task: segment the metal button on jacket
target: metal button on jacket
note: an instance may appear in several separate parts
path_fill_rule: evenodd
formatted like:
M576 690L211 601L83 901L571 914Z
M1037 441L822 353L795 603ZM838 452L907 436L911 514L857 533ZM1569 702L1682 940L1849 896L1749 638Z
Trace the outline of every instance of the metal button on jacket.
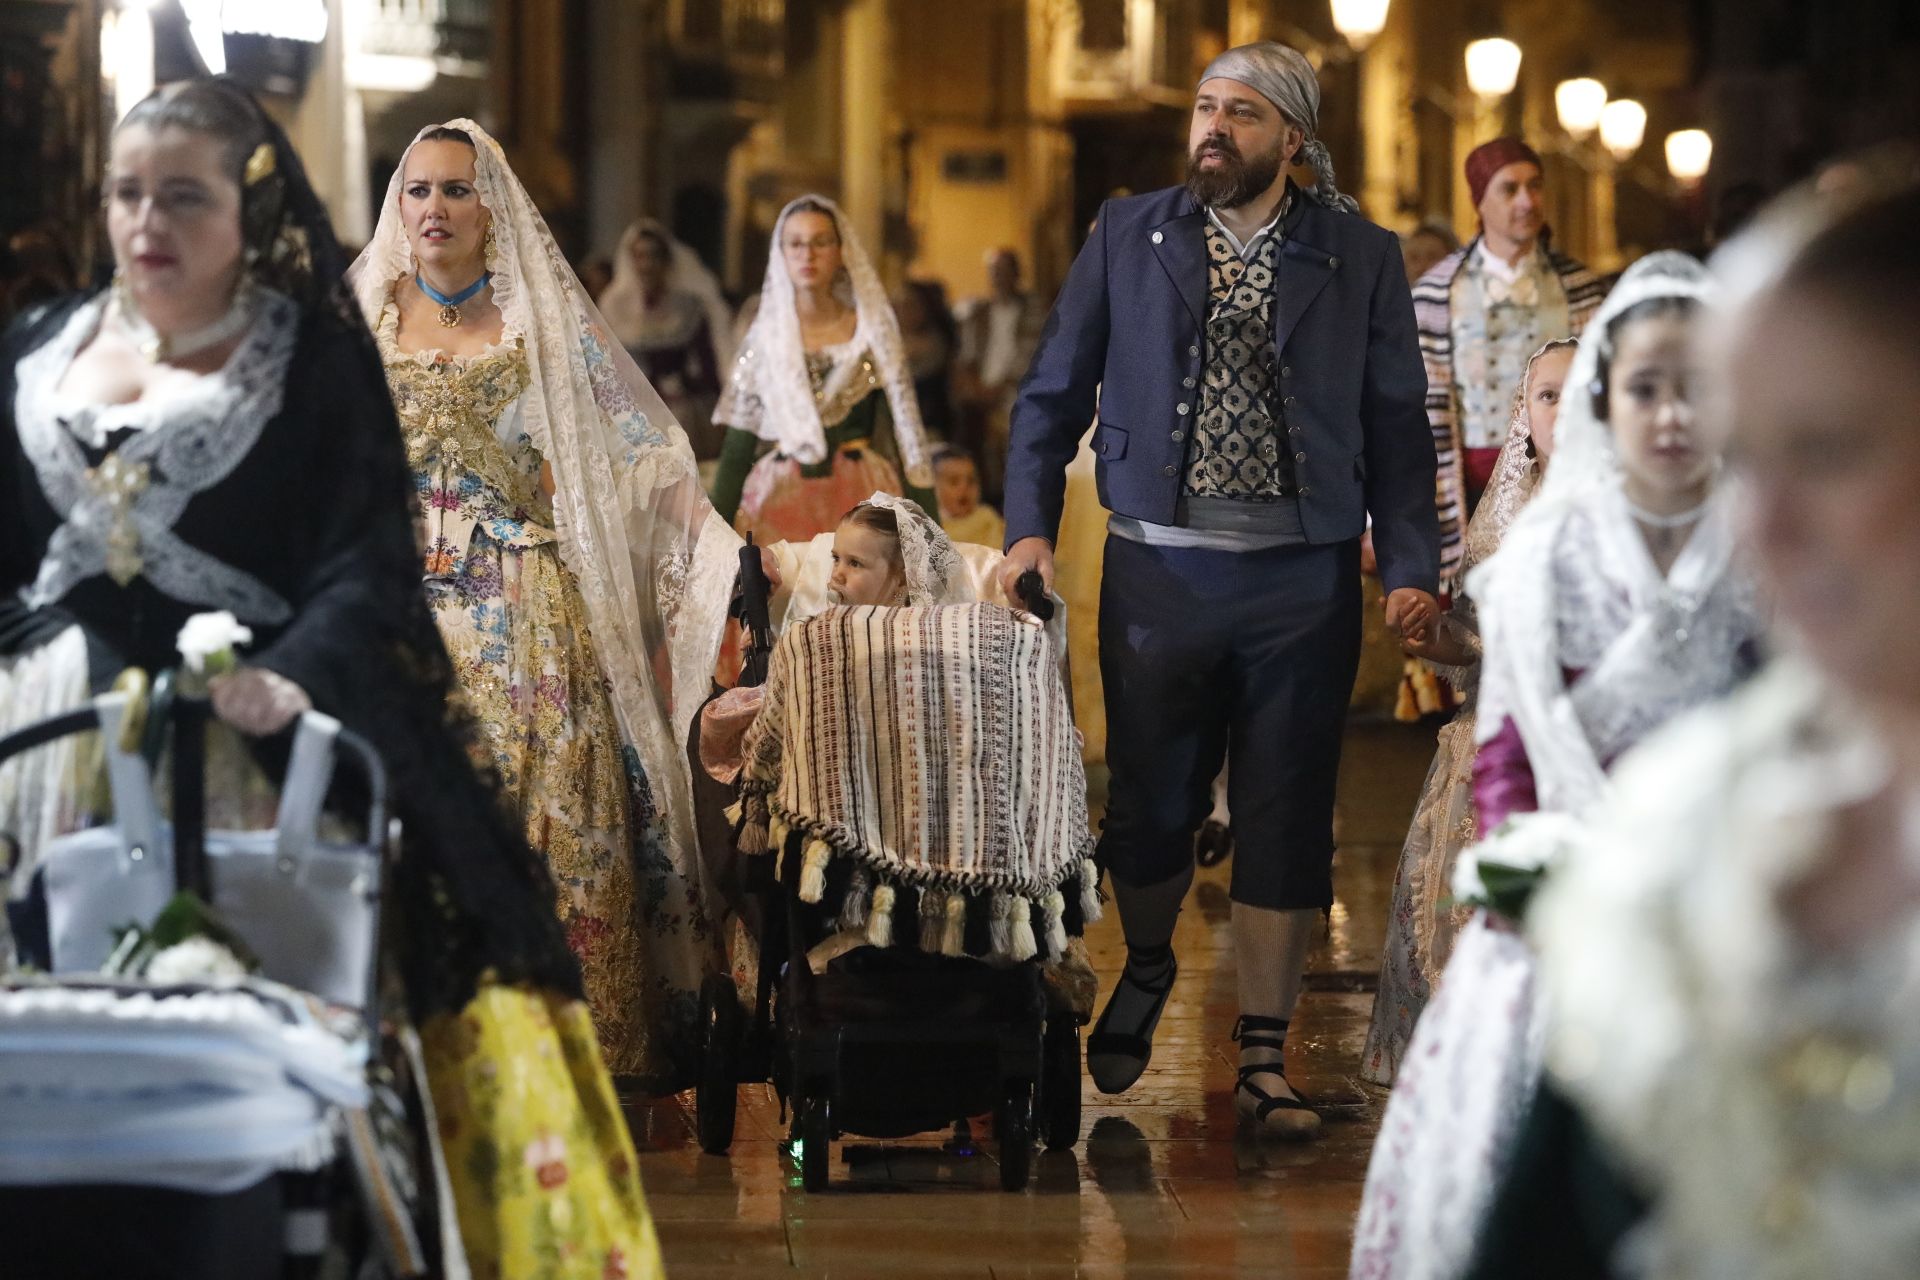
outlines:
M1283 407L1292 407L1296 402L1296 398L1290 395L1283 398Z
M1170 465L1163 468L1163 475L1170 477L1175 476L1178 471L1177 467Z
M1183 387L1191 389L1196 386L1196 379L1190 376L1183 379L1182 383Z
M1172 442L1181 442L1184 438L1184 431L1176 429L1170 433Z
M1339 257L1329 257L1328 262L1328 267L1337 269L1339 262Z
M1290 366L1283 365L1280 371L1281 376L1284 378L1290 378L1292 372Z
M1307 455L1304 451L1295 453L1294 457L1295 463L1304 463L1307 459Z
M1190 356L1196 357L1200 355L1200 349L1198 345L1191 345L1189 349Z
M1163 239L1162 232L1156 231L1151 234L1151 241L1156 244L1162 243Z
M1311 486L1305 485L1301 485L1298 491L1299 497L1309 497L1312 491Z
M1182 402L1176 405L1176 414L1182 416L1186 415L1189 410L1189 406L1186 402Z

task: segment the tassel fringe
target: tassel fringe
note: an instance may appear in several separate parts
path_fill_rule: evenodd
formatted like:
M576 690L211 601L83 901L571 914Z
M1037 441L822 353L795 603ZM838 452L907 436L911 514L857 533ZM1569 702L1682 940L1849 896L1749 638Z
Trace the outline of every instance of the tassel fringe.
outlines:
M851 876L838 921L840 929L857 931L865 928L868 920L868 902L871 888L868 876L863 869L856 868Z
M939 951L943 933L948 895L942 891L930 887L921 889L919 896L919 948L924 953L936 955Z
M874 890L870 912L867 919L866 932L867 941L871 945L884 948L893 945L892 912L895 900L895 890L891 885L881 884Z
M1100 920L1103 914L1099 890L1100 874L1097 864L1091 859L1081 859L1080 872L1080 902L1084 920L1088 925Z
M798 895L803 903L818 904L825 894L826 870L832 854L832 849L823 839L815 838L806 845Z
M1065 900L1063 893L1056 890L1047 895L1044 904L1046 939L1049 954L1057 958L1065 953L1067 946L1067 937L1064 920Z
M955 891L947 899L945 913L945 926L939 948L941 954L954 957L963 956L965 949L965 935L968 905L965 895Z
M737 827L741 824L744 818L744 799L737 799L726 807L724 813L730 825Z
M994 955L1009 955L1012 951L1011 900L1009 894L995 893L992 897L990 907L990 946Z
M1038 954L1038 948L1031 921L1031 903L1025 896L1014 896L1011 901L1010 956L1017 961L1024 961L1032 958Z

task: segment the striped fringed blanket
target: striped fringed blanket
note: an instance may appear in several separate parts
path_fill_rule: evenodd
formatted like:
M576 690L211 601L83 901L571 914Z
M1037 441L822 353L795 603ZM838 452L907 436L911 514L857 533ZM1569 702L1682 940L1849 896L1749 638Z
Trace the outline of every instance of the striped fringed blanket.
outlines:
M744 852L803 858L797 896L820 906L839 932L862 934L871 946L918 946L922 951L1017 960L1057 956L1100 910L1082 763L1058 661L1044 631L999 606L972 604L922 608L838 607L789 627L773 652L764 709L745 737L741 805L734 812Z

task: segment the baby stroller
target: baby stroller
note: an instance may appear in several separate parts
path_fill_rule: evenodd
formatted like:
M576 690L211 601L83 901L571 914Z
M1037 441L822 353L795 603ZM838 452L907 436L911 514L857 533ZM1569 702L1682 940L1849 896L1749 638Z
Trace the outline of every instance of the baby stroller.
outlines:
M999 910L1008 895L944 893L928 884L868 888L864 868L824 857L825 842L754 813L761 798L748 793L736 815L749 920L757 953L757 988L750 1009L743 1009L731 974L714 975L702 988L703 1063L696 1096L699 1143L708 1153L723 1154L732 1141L739 1083L771 1081L794 1115L793 1133L805 1188L819 1192L829 1186L831 1141L845 1132L880 1139L942 1129L975 1115L993 1113L1002 1188L1018 1192L1028 1182L1035 1139L1056 1150L1072 1148L1080 1126L1080 1029L1087 1017L1051 992L1032 944L1008 953L999 933L1027 929L1027 899L1020 899L1018 922ZM742 556L742 602L749 642L744 683L766 680L770 645L758 552L750 546ZM1098 914L1090 861L1075 867L1081 890L1070 908L1045 915L1055 960L1064 926ZM1045 620L1053 613L1035 574L1022 590L1027 609ZM821 901L859 903L863 919L823 921ZM822 963L822 932L837 925L843 935L839 953ZM873 927L884 910L890 923ZM999 950L998 964L981 958Z
M433 1220L413 1173L421 1120L380 1065L378 941L382 871L400 833L386 811L386 771L369 744L328 717L308 713L296 728L275 828L264 831L207 831L204 786L206 703L181 696L148 714L144 686L0 738L0 762L68 735L100 730L113 798L113 822L53 840L41 851L25 898L8 904L23 970L0 980L0 1209L13 1275L126 1274L237 1277L318 1275L326 1262L358 1277L427 1275L432 1265L418 1224ZM144 977L107 976L109 953L135 944L115 932L176 913L185 890L212 907L218 933L258 962L253 975L166 978L158 958ZM337 763L348 767L350 792L365 803L365 839L346 843L323 838L318 823ZM171 819L155 804L148 751L156 755L171 729Z

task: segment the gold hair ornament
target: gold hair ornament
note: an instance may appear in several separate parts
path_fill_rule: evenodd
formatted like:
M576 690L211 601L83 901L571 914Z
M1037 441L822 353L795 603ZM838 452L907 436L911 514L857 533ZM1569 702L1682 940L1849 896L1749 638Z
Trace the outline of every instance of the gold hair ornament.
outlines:
M256 147L247 162L244 172L244 185L251 187L273 175L277 166L276 154L271 143L263 142Z

